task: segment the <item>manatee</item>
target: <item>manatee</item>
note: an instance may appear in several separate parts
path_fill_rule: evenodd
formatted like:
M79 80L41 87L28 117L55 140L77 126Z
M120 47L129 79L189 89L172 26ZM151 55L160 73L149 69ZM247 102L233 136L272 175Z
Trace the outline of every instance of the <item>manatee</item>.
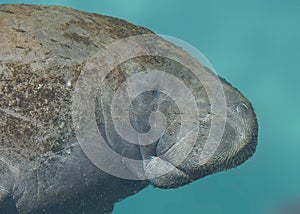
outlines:
M172 59L159 56L139 56L123 62L113 68L105 77L96 94L95 105L95 123L101 135L109 147L121 156L129 159L145 161L144 170L148 175L143 179L130 179L114 175L98 167L84 150L78 139L76 122L73 116L74 92L82 72L98 51L121 39L139 35L154 35L152 31L119 19L57 6L17 5L0 5L0 102L0 213L112 213L114 203L133 195L150 185L162 189L175 188L188 184L202 177L238 166L247 160L255 153L258 129L255 113L249 101L235 88L220 77L220 82L223 89L226 103L226 119L219 145L211 157L202 163L200 158L211 129L212 119L218 112L213 112L208 94L203 86L205 82L209 85L209 81L200 82L187 66ZM129 111L129 119L132 127L140 133L147 133L151 128L151 112L158 110L165 115L166 129L152 145L132 144L122 137L113 125L112 108L113 96L126 80L138 73L150 75L152 70L161 70L181 80L190 92L194 99L199 118L182 119L180 108L172 97L165 94L155 88L155 83L151 84L152 89L139 94L132 102ZM185 153L185 148L175 143L182 123L188 124L193 121L198 129L195 142L185 158L180 157ZM157 37L157 46L176 51L183 56L190 57L184 50ZM136 168L124 162L123 170L137 178L139 173ZM189 145L189 126L185 126L186 134L180 140L184 139ZM171 150L172 154L161 163L159 158ZM157 176L150 176L158 171L168 170L171 166L171 170ZM82 96L82 101L75 104L84 108L86 97ZM203 70L212 75L212 71L201 65ZM110 155L105 153L100 157L109 159ZM125 118L116 118L121 121Z

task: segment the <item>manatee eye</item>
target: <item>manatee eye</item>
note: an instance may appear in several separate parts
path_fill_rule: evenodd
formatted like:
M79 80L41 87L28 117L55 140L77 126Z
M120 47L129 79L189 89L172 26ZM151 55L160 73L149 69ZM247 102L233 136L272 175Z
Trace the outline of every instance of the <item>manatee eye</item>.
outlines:
M245 114L249 112L249 108L247 104L245 102L241 101L236 107L236 111L239 113Z

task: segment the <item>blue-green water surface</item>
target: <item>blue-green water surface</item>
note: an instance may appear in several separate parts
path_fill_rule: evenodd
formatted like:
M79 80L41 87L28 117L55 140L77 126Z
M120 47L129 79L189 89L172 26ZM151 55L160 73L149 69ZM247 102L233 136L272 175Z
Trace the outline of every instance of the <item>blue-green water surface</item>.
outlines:
M136 195L116 204L114 214L151 214L155 213L162 214L170 213L174 214L189 213L216 214L273 214L289 204L300 204L300 64L300 0L253 0L249 1L237 0L224 1L220 0L192 0L188 1L172 0L65 0L51 0L47 1L39 0L1 0L0 3L34 3L50 5L61 5L118 17L148 28L158 33L177 37L188 42L203 52L211 62L220 76L224 77L242 92L252 103L256 111L259 122L259 142L256 154L249 161L237 168L206 177L188 185L175 190L161 190L150 187Z

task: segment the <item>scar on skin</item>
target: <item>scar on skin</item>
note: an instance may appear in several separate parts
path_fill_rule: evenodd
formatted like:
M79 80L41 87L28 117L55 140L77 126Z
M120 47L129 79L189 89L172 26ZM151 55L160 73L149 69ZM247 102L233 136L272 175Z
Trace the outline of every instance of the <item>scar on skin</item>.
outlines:
M38 122L33 119L19 114L8 109L4 109L0 107L0 111L1 111L11 116L22 120L28 122L35 124L39 127L44 127L44 125Z

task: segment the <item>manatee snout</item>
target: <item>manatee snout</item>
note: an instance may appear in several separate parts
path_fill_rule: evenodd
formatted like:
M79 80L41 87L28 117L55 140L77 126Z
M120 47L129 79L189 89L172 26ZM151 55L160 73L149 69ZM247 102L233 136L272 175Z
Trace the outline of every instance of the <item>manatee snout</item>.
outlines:
M179 186L184 185L205 176L218 172L239 166L241 164L251 157L255 153L257 144L258 126L256 116L253 108L251 104L237 89L233 87L223 79L220 77L226 100L226 117L224 130L220 130L222 136L217 149L209 159L209 160L204 163L201 162L201 154L207 138L207 133L202 134L201 127L205 132L210 130L208 123L211 122L208 115L204 117L202 127L200 124L200 133L192 149L183 162L177 165L172 172L163 175L150 180L152 185L162 188L175 188ZM157 145L156 149L160 147L163 152L167 152L169 148L172 148L168 141L160 141L159 143L166 145ZM179 154L183 151L178 151ZM154 165L159 167L159 164Z

